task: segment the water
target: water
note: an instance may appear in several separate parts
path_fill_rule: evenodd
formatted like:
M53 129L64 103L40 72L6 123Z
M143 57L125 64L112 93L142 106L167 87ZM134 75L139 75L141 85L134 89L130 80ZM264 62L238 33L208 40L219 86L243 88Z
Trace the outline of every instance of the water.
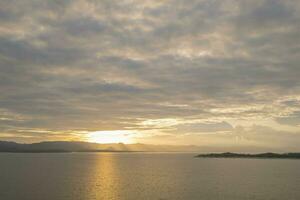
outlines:
M18 154L0 153L0 200L95 200L99 199L152 200L231 200L300 200L300 160L258 159L229 159L193 158L195 154L171 153L83 153L31 154Z

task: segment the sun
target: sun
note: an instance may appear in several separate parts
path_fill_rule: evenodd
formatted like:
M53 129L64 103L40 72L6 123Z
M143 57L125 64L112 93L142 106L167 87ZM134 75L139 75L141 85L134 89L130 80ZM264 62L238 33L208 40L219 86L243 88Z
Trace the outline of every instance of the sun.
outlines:
M131 137L132 131L122 130L114 130L110 131L100 131L90 132L88 135L88 140L89 142L98 143L131 143L133 142Z

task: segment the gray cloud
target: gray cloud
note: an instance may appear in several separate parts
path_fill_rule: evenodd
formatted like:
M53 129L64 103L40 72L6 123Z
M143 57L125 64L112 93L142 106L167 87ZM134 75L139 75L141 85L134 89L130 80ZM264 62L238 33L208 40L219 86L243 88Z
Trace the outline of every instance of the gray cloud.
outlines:
M276 124L275 130L280 131L285 124L293 128L292 133L299 132L296 113L300 111L299 106L295 106L300 97L299 66L300 4L296 1L270 0L260 1L216 0L212 1L201 0L185 2L176 0L162 1L58 1L28 1L1 1L0 6L0 122L1 130L20 137L26 133L17 134L18 130L29 129L55 130L68 137L70 130L118 130L129 129L142 130L155 128L141 125L143 121L165 119L179 119L181 128L172 132L171 136L191 132L204 131L217 132L223 128L227 131L233 127L231 123L243 121L254 125L258 120L265 119ZM210 121L213 125L207 127L203 125L191 126L191 120ZM174 124L164 127L158 135L169 134ZM38 131L31 140L43 138ZM49 134L45 131L43 137L48 138Z

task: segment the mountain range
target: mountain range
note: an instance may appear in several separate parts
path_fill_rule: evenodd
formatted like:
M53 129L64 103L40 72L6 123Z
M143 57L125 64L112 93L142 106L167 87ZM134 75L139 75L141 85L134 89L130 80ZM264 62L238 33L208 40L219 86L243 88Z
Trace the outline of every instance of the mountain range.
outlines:
M141 143L133 144L126 144L120 143L104 144L84 142L68 141L51 141L43 142L28 144L24 144L13 142L4 141L0 141L0 152L140 152L138 151L147 152L194 152L199 151L199 146L187 145L178 146L172 145L161 145L139 144Z

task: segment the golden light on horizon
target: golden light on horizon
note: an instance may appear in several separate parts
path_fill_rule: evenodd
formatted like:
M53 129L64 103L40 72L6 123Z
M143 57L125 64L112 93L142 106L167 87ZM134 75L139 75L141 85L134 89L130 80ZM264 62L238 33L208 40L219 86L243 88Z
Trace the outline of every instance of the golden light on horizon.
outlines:
M133 141L133 140L130 135L131 133L132 135L133 131L123 130L113 130L111 131L98 131L92 132L88 134L88 140L89 142L98 143L132 143Z

